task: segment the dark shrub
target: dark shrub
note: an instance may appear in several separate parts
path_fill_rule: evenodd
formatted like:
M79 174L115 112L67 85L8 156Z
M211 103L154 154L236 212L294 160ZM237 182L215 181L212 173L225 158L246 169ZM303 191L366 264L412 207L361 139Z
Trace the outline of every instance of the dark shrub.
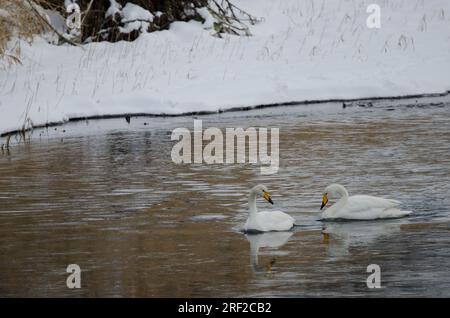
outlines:
M163 13L155 18L148 28L149 32L168 28L171 22L176 21L203 20L199 14L191 8L197 8L207 6L207 0L115 0L124 7L128 3L136 4L153 13L159 12ZM94 41L98 41L105 40L113 42L121 40L135 40L139 35L139 31L136 30L129 33L121 33L118 27L124 26L119 16L114 19L110 17L106 19L105 15L110 5L110 0L94 0L90 10L83 23L81 41L84 41L89 38ZM46 8L58 9L61 13L65 13L64 4L64 0L36 0L39 4ZM89 4L90 0L78 0L77 3L81 6L81 11L85 11Z

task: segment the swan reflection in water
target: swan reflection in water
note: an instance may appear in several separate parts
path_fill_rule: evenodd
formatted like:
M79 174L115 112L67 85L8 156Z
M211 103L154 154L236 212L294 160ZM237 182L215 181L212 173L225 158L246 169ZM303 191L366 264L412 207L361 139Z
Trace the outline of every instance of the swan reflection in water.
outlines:
M264 232L266 233L250 234L246 234L246 237L250 244L250 262L253 269L255 273L259 274L263 274L267 276L272 276L272 266L276 263L276 258L275 256L280 253L272 253L273 257L267 262L263 264L259 265L259 248L278 248L282 246L287 243L294 232Z
M323 238L323 242L327 247L327 255L333 257L341 257L348 256L350 253L349 248L357 246L367 246L375 242L376 240L393 235L401 231L401 224L384 221L373 221L369 222L361 221L353 221L349 222L341 222L325 223L322 232Z

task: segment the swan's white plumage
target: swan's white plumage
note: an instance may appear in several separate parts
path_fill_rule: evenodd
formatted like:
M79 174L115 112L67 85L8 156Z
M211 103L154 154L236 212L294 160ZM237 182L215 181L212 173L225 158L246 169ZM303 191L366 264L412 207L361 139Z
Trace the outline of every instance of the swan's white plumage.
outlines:
M245 231L259 231L263 232L274 231L283 231L290 230L294 225L295 219L292 217L281 211L259 211L254 219L249 216L245 225Z
M400 201L364 195L348 196L348 193L342 185L334 184L327 187L324 192L328 197L335 198L340 198L335 204L325 210L322 214L322 219L343 219L368 220L386 218L396 218L406 216L412 213L412 211L404 211L399 208L401 203Z
M249 201L249 216L244 226L244 231L248 232L251 231L265 232L274 231L287 231L291 229L294 225L295 219L289 215L281 211L264 211L258 212L256 205L256 199L259 195L263 196L264 194L269 192L266 187L262 185L258 185L250 190Z

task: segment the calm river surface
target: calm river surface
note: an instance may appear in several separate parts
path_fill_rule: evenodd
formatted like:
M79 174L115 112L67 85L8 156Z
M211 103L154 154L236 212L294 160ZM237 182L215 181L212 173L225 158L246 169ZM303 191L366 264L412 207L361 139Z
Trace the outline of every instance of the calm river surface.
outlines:
M206 297L281 296L296 297L319 296L450 296L450 103L448 97L424 100L380 101L369 107L352 106L344 109L341 104L304 105L200 116L204 127L278 127L280 131L280 170L274 175L261 175L259 166L250 164L218 165L197 164L175 165L171 159L171 131L179 126L193 130L193 117L161 118L131 118L130 125L123 119L116 119L71 123L61 127L35 130L28 142L13 145L9 151L0 152L0 296L123 297ZM401 219L364 222L321 222L319 210L322 190L330 183L342 183L351 194L368 194L401 200L405 209L414 210L414 215ZM292 232L245 235L239 230L247 218L247 190L258 183L266 184L276 205L272 207L259 199L259 209L280 209L295 217L299 225ZM67 289L66 266L77 263L82 269L80 289ZM366 284L368 264L378 264L381 269L381 289L368 289ZM322 236L323 227L330 237Z

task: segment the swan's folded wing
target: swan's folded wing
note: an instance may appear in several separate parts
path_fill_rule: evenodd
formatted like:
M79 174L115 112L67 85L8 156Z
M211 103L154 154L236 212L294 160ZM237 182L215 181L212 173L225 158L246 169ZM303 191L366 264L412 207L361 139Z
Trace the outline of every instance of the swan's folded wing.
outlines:
M258 221L259 225L263 227L265 231L283 231L290 230L293 226L295 219L289 215L283 212L279 211L263 211L258 213Z
M369 210L384 210L396 208L402 203L400 201L370 196L364 195L357 195L349 197L346 209L349 212L354 212L356 213Z
M403 211L399 209L400 201L369 196L363 195L359 195L355 196L349 197L345 205L341 207L333 214L333 218L353 219L364 220L370 220L382 218L391 218L409 215L412 211Z

